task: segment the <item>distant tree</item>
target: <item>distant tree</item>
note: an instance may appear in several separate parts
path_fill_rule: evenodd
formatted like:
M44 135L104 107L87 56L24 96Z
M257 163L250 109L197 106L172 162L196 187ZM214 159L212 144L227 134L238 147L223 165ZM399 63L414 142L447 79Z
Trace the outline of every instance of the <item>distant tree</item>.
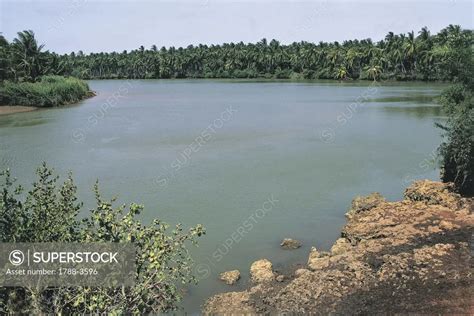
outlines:
M347 71L346 67L342 66L337 69L335 77L336 79L343 80L347 78Z
M367 66L366 71L367 73L369 78L371 78L375 81L379 78L382 72L382 68L379 66L377 65Z
M254 77L275 78L340 79L344 78L377 80L381 76L387 79L406 80L437 80L452 81L466 70L455 65L459 63L461 49L472 44L472 30L463 29L458 26L451 25L436 34L431 34L426 27L422 28L416 37L414 31L404 34L388 33L383 40L377 42L367 39L328 43L322 42L317 44L303 41L285 45L274 39L269 41L265 38L256 43L225 43L221 45L189 45L185 47L163 47L158 50L155 44L148 50L142 45L137 49L120 53L91 53L86 56L79 53L52 57L51 53L41 51L42 46L37 44L32 31L25 31L15 40L16 54L12 54L14 43L6 46L3 53L9 66L2 68L4 79L36 80L36 76L47 73L78 76L89 79L124 78L206 78L233 77L237 78ZM137 71L137 65L142 65L147 71ZM28 47L26 54L24 47Z
M15 75L11 75L12 71L13 71L11 63L10 48L10 46L8 42L0 32L0 81L2 81L10 77L14 76Z
M35 38L34 31L29 30L18 33L18 37L13 40L12 47L13 60L19 70L18 73L24 76L26 80L30 80L35 81L43 73L43 69L46 59L42 52L44 46L43 44L39 45Z

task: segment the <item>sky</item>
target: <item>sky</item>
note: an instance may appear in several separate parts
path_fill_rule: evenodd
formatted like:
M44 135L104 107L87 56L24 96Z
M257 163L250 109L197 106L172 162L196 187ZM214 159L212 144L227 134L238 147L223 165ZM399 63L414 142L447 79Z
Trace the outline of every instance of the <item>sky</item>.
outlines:
M458 24L465 28L473 29L473 0L408 0L396 1L380 0L376 1L358 0L274 1L176 0L172 1L146 0L0 0L0 31L8 40L12 40L18 31L29 29L34 31L39 42L45 44L48 50L60 53L82 50L86 53L119 51L135 49L142 45L148 48L155 44L159 48L163 46L185 47L191 44L219 44L227 42L256 42L263 38L277 39L284 44L302 40L312 42L371 38L375 41L382 39L390 30L397 34L420 30L425 25L434 33L451 24Z

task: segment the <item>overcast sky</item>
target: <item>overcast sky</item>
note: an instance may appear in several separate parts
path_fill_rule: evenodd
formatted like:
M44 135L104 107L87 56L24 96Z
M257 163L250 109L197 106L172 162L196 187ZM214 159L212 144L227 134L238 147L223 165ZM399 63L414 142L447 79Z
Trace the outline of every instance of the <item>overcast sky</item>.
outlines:
M131 50L143 45L148 48L153 44L159 46L184 46L201 43L216 44L227 42L256 42L262 38L277 39L284 43L303 40L314 42L369 38L380 40L390 31L401 33L419 29L426 25L434 34L449 24L458 24L465 28L473 29L473 0L448 0L438 1L426 0L398 1L378 0L374 1L336 0L301 1L246 1L200 0L187 1L129 0L116 1L108 0L0 0L0 31L9 40L13 39L18 31L32 29L41 43L45 43L47 49L60 53L82 50L86 53L90 52Z

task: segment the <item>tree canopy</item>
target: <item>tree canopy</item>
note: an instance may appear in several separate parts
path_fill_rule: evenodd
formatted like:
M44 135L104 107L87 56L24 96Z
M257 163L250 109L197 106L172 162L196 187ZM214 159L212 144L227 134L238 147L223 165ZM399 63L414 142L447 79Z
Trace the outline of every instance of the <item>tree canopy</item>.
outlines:
M82 51L61 55L42 50L43 46L35 43L33 31L18 32L18 38L9 44L2 36L0 40L0 74L2 79L17 80L35 80L39 75L48 74L78 77L84 79L103 79L126 78L130 79L163 78L277 78L300 79L350 79L441 80L452 81L458 76L460 70L446 67L446 59L452 57L452 52L470 48L473 43L473 32L451 24L433 36L425 26L418 33L396 34L389 32L384 39L374 43L371 39L353 40L329 43L321 42L317 44L303 41L285 45L274 39L270 41L263 39L256 43L225 43L221 45L190 45L185 48L165 47L158 49L156 44L147 49L143 46L129 52L91 53L86 55Z

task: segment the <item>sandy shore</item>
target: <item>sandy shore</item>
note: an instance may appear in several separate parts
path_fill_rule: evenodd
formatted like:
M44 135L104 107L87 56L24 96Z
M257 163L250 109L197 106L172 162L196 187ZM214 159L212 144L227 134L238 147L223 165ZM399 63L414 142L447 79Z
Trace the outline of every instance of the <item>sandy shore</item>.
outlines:
M36 107L24 106L0 106L0 115L4 115L17 113L26 112L37 110L37 108Z

